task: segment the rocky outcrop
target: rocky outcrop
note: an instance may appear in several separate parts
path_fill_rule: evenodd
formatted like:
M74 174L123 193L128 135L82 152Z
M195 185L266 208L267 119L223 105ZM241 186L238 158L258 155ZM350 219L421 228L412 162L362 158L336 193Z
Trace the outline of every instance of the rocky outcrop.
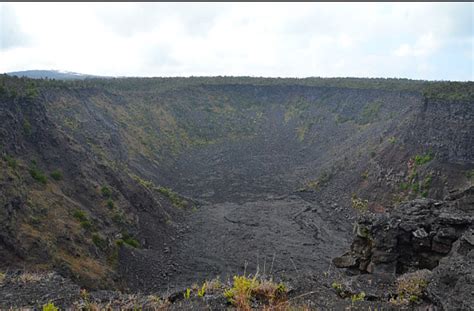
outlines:
M463 234L460 239L453 243L451 251L448 255L440 260L438 267L434 269L430 282L426 290L428 297L434 302L447 310L453 309L455 307L461 310L474 310L474 231L471 229Z
M390 212L380 215L365 215L358 222L354 229L356 236L352 243L350 251L339 257L333 259L334 266L347 269L348 274L396 276L425 269L432 270L426 290L426 298L441 306L445 309L457 308L465 310L473 306L474 280L473 274L474 264L474 190L472 186L462 191L454 192L442 201L438 201L427 199L419 199L403 203Z
M351 250L342 256L336 258L332 261L337 267L346 268L363 273L383 273L400 274L423 268L432 269L438 266L440 259L446 256L450 251L454 242L466 231L474 225L474 208L473 199L474 187L470 188L460 193L457 193L443 201L438 201L427 199L417 199L400 205L390 212L382 215L376 215L364 216L355 227L356 237L351 246Z

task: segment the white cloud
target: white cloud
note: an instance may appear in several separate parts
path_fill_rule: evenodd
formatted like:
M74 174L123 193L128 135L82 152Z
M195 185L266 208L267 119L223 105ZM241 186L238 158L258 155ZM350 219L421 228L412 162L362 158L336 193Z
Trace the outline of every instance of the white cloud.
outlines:
M29 41L29 37L24 33L18 23L16 15L12 7L6 4L0 3L0 50L6 50L12 48L26 45Z
M2 11L0 58L0 71L52 68L102 75L164 76L215 75L296 76L363 76L404 77L434 79L473 79L472 62L472 4L429 3L186 3L19 3L0 7ZM5 44L7 36L14 42L26 37L30 39L28 44ZM451 61L466 62L471 66L446 66ZM425 64L422 71L418 65L422 57ZM13 26L22 33L7 32Z
M419 37L417 41L412 45L404 43L400 47L395 50L395 55L404 57L405 56L427 56L436 53L440 46L440 42L434 37L433 33L429 33Z

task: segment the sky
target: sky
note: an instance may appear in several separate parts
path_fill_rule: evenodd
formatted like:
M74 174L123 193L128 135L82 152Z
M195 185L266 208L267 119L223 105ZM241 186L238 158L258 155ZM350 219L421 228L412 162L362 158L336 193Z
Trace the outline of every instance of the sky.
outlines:
M474 3L0 3L0 72L39 69L51 69L110 76L213 76L318 77L375 77L470 81L474 80Z

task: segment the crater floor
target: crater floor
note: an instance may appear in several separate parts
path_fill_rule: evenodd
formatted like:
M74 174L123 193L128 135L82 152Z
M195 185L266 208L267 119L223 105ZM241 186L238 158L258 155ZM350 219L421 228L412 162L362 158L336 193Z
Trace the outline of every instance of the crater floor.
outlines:
M227 202L201 206L186 215L184 221L177 225L179 234L173 244L161 249L129 249L122 253L121 261L127 281L134 287L144 291L163 291L182 288L219 276L225 280L235 274L250 273L262 273L280 278L295 277L309 273L321 274L330 268L331 259L341 253L348 247L350 232L350 220L353 215L336 207L326 206L303 198L298 194L240 204Z

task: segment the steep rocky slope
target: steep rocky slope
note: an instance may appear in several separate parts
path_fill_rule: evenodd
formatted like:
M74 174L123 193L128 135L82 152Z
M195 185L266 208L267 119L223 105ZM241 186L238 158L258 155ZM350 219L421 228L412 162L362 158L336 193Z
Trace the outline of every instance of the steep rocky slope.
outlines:
M461 189L472 183L474 164L474 116L472 83L453 83L374 79L274 79L240 78L95 79L80 81L48 81L2 76L0 85L1 209L0 253L2 270L16 269L53 270L89 289L105 288L152 293L178 292L196 282L248 272L264 271L293 284L295 296L309 290L328 297L320 306L336 307L340 300L330 285L339 273L331 262L349 247L357 214L389 211L401 202L425 197L439 201L455 189Z
M145 187L128 175L98 162L81 143L65 133L53 123L43 102L37 98L17 96L13 97L2 94L0 110L0 118L2 142L1 183L1 212L0 253L3 259L0 264L5 269L24 267L43 269L53 268L85 285L92 287L112 286L117 280L115 269L119 244L124 243L146 245L146 235L150 233L164 241L174 234L174 229L165 222L177 212L168 198Z

